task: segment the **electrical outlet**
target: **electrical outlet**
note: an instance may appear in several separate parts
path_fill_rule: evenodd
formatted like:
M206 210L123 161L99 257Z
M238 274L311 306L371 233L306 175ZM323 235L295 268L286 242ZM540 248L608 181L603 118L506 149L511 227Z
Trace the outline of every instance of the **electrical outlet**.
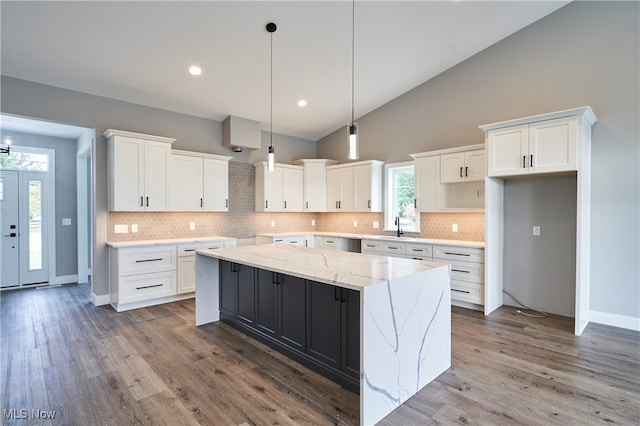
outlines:
M353 220L353 226L355 229L358 225L358 224L357 220Z
M312 219L311 222L311 226L315 226L315 219Z
M532 232L533 236L540 236L541 234L541 227L539 226L533 226L533 228Z
M452 224L452 232L457 233L458 231L458 224L454 224L456 223Z
M131 232L133 233L137 233L138 231L138 225L136 224L132 224L131 227Z
M273 219L271 222L271 227L275 227L275 222Z
M128 233L128 225L126 224L118 224L114 226L114 232L117 233Z
M192 231L196 229L196 224L193 222L192 221L189 225L189 229Z
M373 223L373 227L374 229L378 229L379 227L379 223L378 221L374 221Z

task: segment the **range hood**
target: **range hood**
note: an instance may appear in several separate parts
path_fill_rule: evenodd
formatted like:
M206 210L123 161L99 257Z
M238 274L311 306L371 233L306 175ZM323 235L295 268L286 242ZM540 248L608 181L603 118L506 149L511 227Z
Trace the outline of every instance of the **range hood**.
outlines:
M232 149L236 152L242 152L243 149L256 150L261 148L261 123L256 121L229 115L223 122L223 145Z

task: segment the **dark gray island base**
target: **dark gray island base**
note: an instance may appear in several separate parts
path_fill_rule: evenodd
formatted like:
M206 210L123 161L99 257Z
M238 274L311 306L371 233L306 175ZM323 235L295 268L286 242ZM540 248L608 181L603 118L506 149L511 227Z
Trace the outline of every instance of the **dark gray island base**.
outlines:
M376 423L450 367L451 357L450 265L404 259L328 250L266 245L197 251L196 260L196 326L221 320L360 395L360 422L367 425Z

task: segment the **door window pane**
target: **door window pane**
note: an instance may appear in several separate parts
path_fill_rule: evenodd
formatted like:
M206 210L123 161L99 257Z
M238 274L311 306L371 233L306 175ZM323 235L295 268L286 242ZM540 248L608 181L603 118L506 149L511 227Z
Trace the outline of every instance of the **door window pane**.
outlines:
M29 270L33 270L42 269L42 244L43 240L42 235L42 181L38 180L29 180L28 186L29 192L29 240Z
M18 147L14 148L9 155L4 155L0 156L0 168L22 170L39 171L48 172L48 164L49 158L47 154L43 154L24 152L18 151Z

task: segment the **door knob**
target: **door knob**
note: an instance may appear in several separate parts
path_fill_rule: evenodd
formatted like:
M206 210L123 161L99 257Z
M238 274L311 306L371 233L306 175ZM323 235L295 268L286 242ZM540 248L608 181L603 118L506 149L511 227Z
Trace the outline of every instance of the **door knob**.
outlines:
M11 233L8 235L4 235L4 237L10 237L14 238L17 237L17 233Z

